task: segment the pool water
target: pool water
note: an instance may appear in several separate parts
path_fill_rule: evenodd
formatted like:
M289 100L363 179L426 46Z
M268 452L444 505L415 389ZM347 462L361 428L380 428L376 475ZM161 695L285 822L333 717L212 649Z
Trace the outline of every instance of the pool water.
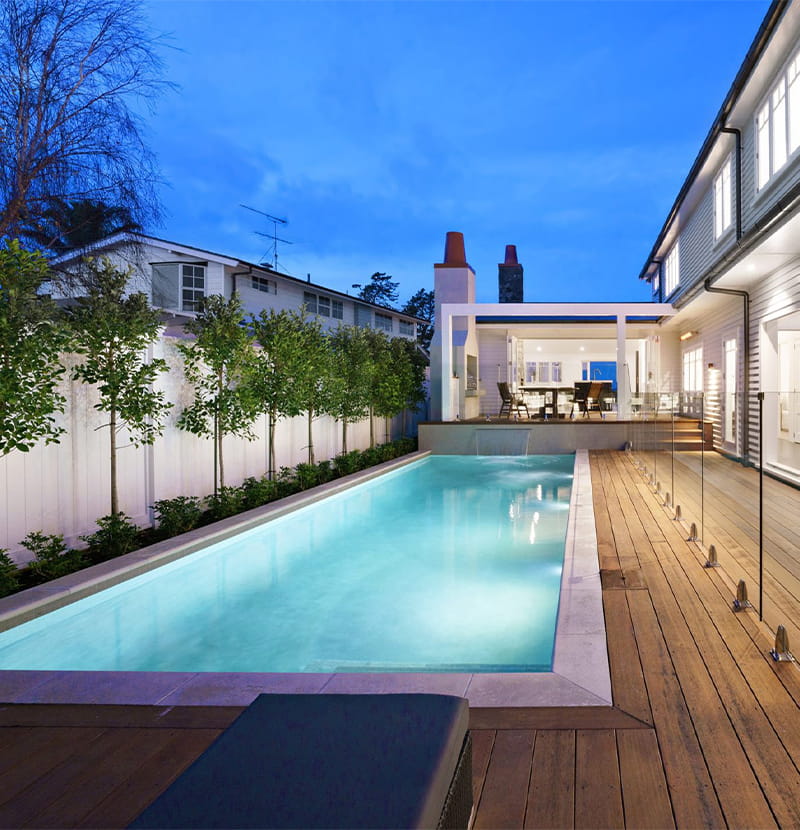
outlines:
M432 671L449 672L550 672L575 456L432 456L315 503L0 634L0 669L264 672Z

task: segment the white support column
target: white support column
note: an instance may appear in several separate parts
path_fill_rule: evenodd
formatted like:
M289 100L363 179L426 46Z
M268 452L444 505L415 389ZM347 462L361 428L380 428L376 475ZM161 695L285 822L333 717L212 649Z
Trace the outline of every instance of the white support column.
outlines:
M442 327L441 360L442 367L441 380L441 395L442 421L453 421L451 401L452 354L453 315L443 306L442 311Z
M617 314L617 418L629 418L631 410L630 405L631 392L630 388L626 349L626 314Z

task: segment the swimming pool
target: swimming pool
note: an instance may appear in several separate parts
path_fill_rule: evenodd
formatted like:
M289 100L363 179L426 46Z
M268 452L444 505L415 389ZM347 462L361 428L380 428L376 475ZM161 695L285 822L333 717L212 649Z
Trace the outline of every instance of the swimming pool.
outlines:
M301 509L0 634L0 666L5 669L224 672L550 672L575 457L567 456L489 457L433 456Z

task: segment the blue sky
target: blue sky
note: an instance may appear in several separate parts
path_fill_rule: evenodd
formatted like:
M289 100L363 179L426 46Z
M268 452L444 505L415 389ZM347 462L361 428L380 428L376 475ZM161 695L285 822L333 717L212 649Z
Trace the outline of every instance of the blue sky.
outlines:
M270 242L254 232L272 232L272 225L240 203L289 220L277 233L294 244L279 246L279 270L350 293L375 271L389 272L400 284L401 303L419 288L432 288L434 262L441 261L446 231L463 231L468 261L476 271L478 301L497 301L497 268L507 243L515 243L525 271L526 301L647 300L650 292L637 276L769 5L765 0L638 0L465 2L433 0L322 2L310 0L149 0L145 7L155 31L170 34L166 74L180 89L163 97L147 128L166 183L161 192L168 216L154 235L255 261L271 257Z

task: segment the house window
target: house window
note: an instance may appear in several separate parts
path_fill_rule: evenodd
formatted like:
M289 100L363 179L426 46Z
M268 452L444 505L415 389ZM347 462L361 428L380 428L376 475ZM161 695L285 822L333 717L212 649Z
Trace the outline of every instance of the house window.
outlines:
M702 347L698 348L684 352L683 357L683 392L703 392Z
M800 147L800 54L799 52L789 64L770 92L768 97L756 114L757 169L758 189L762 188L776 172L783 168L792 154Z
M307 313L312 314L317 314L317 297L314 293L304 292L303 306L304 306Z
M414 324L410 322L402 319L398 321L399 329L399 333L402 335L414 336Z
M182 310L187 311L198 311L201 302L205 296L205 266L182 264Z
M356 304L354 310L354 321L356 326L367 328L371 326L371 311L369 307L360 304Z
M715 239L719 239L732 224L732 202L731 179L732 161L729 155L714 181L714 231Z
M331 301L331 316L335 319L343 320L343 302L335 299Z
M665 263L665 272L664 283L665 296L669 296L678 287L679 277L679 243L676 239L676 241L666 258Z
M258 275L251 275L251 284L254 289L267 293L277 294L277 285L275 281Z
M375 328L383 330L391 333L393 329L391 316L376 312L375 315Z

